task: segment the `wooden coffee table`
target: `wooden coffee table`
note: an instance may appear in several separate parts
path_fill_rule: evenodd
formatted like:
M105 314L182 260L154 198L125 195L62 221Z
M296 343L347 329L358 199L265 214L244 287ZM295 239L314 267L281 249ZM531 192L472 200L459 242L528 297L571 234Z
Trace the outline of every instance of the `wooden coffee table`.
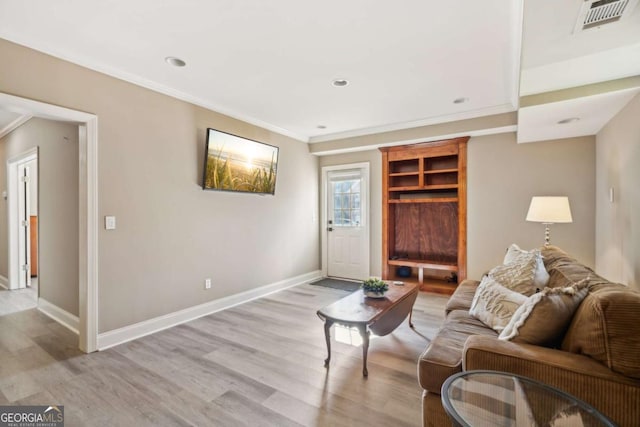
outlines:
M361 289L317 311L317 315L325 322L324 327L328 355L324 363L325 368L329 366L331 355L331 346L330 327L335 323L350 327L356 327L363 339L363 376L368 376L367 363L367 357L370 331L379 336L385 336L397 328L408 315L409 317L409 326L413 328L411 317L412 308L417 297L419 288L414 284L395 285L391 284L383 299L365 297Z

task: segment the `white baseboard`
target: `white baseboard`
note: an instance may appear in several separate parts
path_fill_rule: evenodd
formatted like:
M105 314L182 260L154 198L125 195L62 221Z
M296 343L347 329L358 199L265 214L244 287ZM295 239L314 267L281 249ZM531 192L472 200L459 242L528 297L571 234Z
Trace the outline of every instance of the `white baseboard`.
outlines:
M38 304L37 309L41 312L70 330L76 334L79 334L79 318L42 298L38 298Z
M202 304L137 323L99 334L97 341L97 350L103 350L180 324L226 309L260 298L278 291L312 281L321 277L320 269L315 271L243 292L225 297Z
M0 275L0 287L1 287L5 289L9 289L9 283L8 278L2 275Z

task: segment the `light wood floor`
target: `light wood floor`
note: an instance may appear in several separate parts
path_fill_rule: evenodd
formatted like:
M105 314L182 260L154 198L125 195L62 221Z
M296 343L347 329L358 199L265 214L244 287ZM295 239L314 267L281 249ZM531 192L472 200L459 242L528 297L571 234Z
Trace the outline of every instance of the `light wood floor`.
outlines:
M65 426L298 426L421 426L421 390L417 382L416 360L441 323L446 296L420 293L414 309L413 320L417 331L411 330L405 321L393 334L371 340L369 355L369 378L362 378L361 348L334 341L331 365L328 370L322 366L326 353L322 322L315 314L316 310L346 295L344 291L307 285L303 285L100 352L86 355L77 351L77 337L34 309L0 317L0 405L13 404L65 405Z
M37 307L38 293L38 278L35 277L31 279L32 286L27 288L15 290L11 290L0 288L0 316L17 312Z

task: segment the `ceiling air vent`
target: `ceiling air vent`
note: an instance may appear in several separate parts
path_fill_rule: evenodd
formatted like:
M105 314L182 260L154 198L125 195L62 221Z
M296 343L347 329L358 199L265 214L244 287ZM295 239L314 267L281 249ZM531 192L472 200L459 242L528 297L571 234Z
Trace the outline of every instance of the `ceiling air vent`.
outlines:
M587 0L583 2L574 30L574 33L607 24L616 22L630 14L638 3L638 0Z

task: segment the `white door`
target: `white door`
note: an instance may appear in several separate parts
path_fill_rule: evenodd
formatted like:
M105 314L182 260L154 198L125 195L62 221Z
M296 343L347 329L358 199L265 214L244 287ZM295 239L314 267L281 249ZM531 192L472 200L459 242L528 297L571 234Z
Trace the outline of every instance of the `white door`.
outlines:
M367 167L358 169L334 170L327 171L326 181L326 194L327 266L327 275L333 277L362 280L369 276L369 266L368 205Z
M31 286L30 263L30 208L31 204L30 187L30 168L29 163L37 159L37 147L7 160L7 205L9 237L8 248L8 256L9 289L19 289Z

